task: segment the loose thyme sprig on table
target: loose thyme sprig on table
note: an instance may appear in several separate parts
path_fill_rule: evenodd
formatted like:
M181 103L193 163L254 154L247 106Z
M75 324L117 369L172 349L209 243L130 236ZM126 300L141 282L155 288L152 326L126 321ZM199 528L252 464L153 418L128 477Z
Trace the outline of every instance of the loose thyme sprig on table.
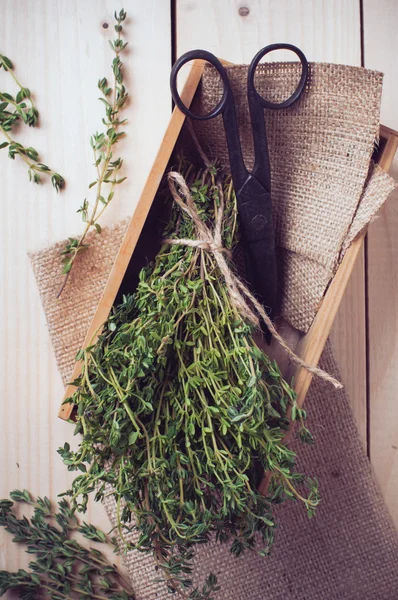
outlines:
M28 166L28 172L29 180L35 183L40 183L42 174L50 176L53 187L58 191L64 187L65 182L62 176L52 170L46 165L40 162L38 151L31 147L26 147L13 139L11 135L12 131L20 121L31 127L36 127L38 123L39 114L32 98L30 90L21 84L13 71L13 66L11 60L5 56L0 54L0 68L9 73L19 88L19 90L15 97L8 93L4 92L0 92L0 130L7 141L0 143L0 149L8 148L8 154L9 158L14 159L18 154Z
M58 505L58 511L54 512L50 501L47 497L34 499L27 490L16 490L10 494L11 500L0 500L0 526L14 536L13 542L25 544L27 553L35 557L29 564L29 571L20 568L17 572L0 571L0 596L4 595L6 591L15 589L22 600L33 600L37 598L46 598L56 600L79 598L106 600L135 600L130 585L119 572L116 566L110 564L99 550L81 544L72 536L77 532L90 541L109 543L108 537L100 530L86 523L79 525L75 515L75 511L70 508L66 500L61 500ZM14 502L26 504L33 508L33 514L31 518L26 517L18 518L14 511Z
M127 44L121 37L123 29L122 24L126 18L126 12L122 9L119 14L115 13L116 24L114 28L117 34L117 38L109 43L115 54L112 64L114 79L113 88L109 87L106 77L98 81L98 86L104 96L99 99L104 104L106 116L103 120L106 132L93 134L90 141L94 156L97 178L89 185L89 189L95 188L95 199L91 208L88 201L84 199L83 203L77 212L81 214L83 221L86 225L82 234L79 238L70 238L62 252L62 270L66 277L59 292L58 297L62 294L79 251L87 250L88 246L85 242L86 236L91 229L95 228L96 232L101 234L100 218L114 196L116 185L120 185L127 177L119 177L119 172L123 163L122 158L113 158L113 147L125 133L119 129L127 120L120 120L120 112L126 104L128 94L123 83L122 63L119 54L126 48Z
M261 554L269 554L274 536L273 505L289 498L302 501L311 516L319 501L317 482L295 472L295 453L284 445L283 438L289 423L288 412L292 406L294 415L302 424L302 439L311 441L302 420L305 414L296 404L295 393L283 378L276 364L253 341L254 327L243 320L233 302L211 252L202 248L166 244L162 247L153 264L141 270L137 290L114 309L97 343L77 354L83 365L82 376L76 381L77 391L70 400L77 405L76 433L84 435L76 453L66 444L59 451L68 469L84 471L74 481L68 493L75 508L85 511L90 493L100 502L105 496L105 483L111 484L117 505L117 528L126 550L133 548L152 553L164 574L170 591L176 591L181 598L197 599L210 598L216 589L216 579L210 574L203 589L192 589L192 560L196 544L207 542L212 534L221 542L228 542L235 556L255 546L256 538L262 539ZM228 257L238 240L236 199L230 178L225 175L219 183L214 167L195 176L191 166L185 166L183 174L190 184L191 195L201 219L211 227L225 202L222 224L222 242ZM195 225L182 209L173 204L170 223L165 232L165 238L196 239ZM264 497L256 490L264 471L272 473L268 496ZM127 532L139 532L135 544L125 537ZM300 490L301 486L309 488L307 497Z

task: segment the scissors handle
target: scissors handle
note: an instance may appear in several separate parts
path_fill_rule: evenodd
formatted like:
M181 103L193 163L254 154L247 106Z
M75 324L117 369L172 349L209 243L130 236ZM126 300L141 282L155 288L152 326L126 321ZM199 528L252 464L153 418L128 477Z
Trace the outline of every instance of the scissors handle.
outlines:
M247 278L255 292L272 318L277 304L277 266L272 213L270 168L264 114L264 108L273 109L282 109L290 106L303 94L308 76L308 63L302 51L289 44L272 44L259 51L252 60L248 70L247 90L253 136L255 159L254 167L251 173L246 169L242 153L234 98L227 72L219 59L209 52L202 50L196 50L188 52L179 58L171 70L170 85L173 98L177 106L186 116L199 121L205 121L222 114L230 161L231 172L237 199L240 225L244 244ZM223 84L223 94L218 104L205 115L197 115L185 106L177 91L177 75L183 64L196 59L206 60L217 69ZM302 67L302 71L299 83L292 95L281 103L274 103L267 100L260 95L255 87L254 80L256 69L262 57L278 48L292 51L299 57Z
M244 164L239 134L235 104L232 90L227 72L219 59L210 52L203 50L194 50L186 53L179 58L174 65L171 71L170 82L170 86L173 99L179 109L188 117L195 120L202 121L210 120L221 114L223 119L224 127L230 160L231 172L235 189L240 189L246 180L249 174ZM223 85L223 93L220 101L210 112L205 115L197 115L185 106L177 90L177 75L182 66L188 62L199 59L205 60L214 66L220 75Z
M172 68L170 78L170 86L173 99L178 108L182 112L188 117L195 120L203 121L211 119L220 114L225 108L228 99L228 95L232 93L231 87L227 73L219 59L214 55L207 51L198 49L186 52L175 62ZM177 85L177 77L181 68L187 63L199 59L209 62L216 68L223 82L223 94L220 101L210 112L205 115L198 115L192 112L183 102L178 92Z
M263 108L274 109L283 109L292 105L302 94L306 85L308 77L308 62L303 52L297 47L291 44L281 43L275 43L267 46L260 50L254 57L248 69L248 90L251 89L254 91L254 95L257 101ZM281 102L271 102L262 97L257 91L255 87L254 79L257 67L262 57L276 50L287 50L292 52L297 55L301 63L302 70L299 82L294 92L285 100Z
M275 43L267 46L260 50L254 57L249 67L247 83L249 109L250 113L253 139L255 161L253 167L252 173L270 193L271 190L271 174L264 116L264 108L278 110L288 108L297 101L304 92L308 77L308 62L303 52L294 45L282 43ZM281 49L291 51L297 55L301 63L301 76L298 84L294 92L285 100L281 102L271 102L265 99L256 89L254 80L257 67L261 59L266 55L276 50Z

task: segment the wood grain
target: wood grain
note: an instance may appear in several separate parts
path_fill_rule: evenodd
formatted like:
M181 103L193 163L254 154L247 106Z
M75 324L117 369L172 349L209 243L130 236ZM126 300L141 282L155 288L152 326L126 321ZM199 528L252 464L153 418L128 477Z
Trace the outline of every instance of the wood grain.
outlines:
M115 222L127 214L131 215L157 151L170 115L171 105L168 80L171 60L170 4L168 0L86 0L82 2L78 0L0 0L0 51L13 60L18 78L32 90L41 118L38 130L23 128L17 138L38 149L43 159L66 177L67 189L57 196L49 183L38 186L29 183L23 161L7 159L5 149L0 153L0 271L1 347L0 498L6 497L13 488L27 488L34 494L47 495L53 499L68 486L73 474L67 473L56 451L67 440L73 445L73 427L57 418L63 384L57 370L41 304L28 257L29 252L81 231L82 223L76 212L87 193L88 185L93 178L93 161L88 137L102 126L103 106L98 100L97 80L105 75L110 78L112 54L107 41L112 36L113 12L124 7L128 13L126 26L129 48L124 59L127 85L132 97L127 112L126 139L119 144L128 178L109 210L106 222ZM11 535L0 532L0 568L14 569L26 564L26 555L11 542ZM107 530L109 522L101 505L91 505L86 518ZM9 76L0 70L0 89L7 89Z
M369 232L368 239L368 281L369 399L370 414L369 433L370 457L383 494L395 522L398 527L398 404L397 400L398 376L398 193L394 192L387 202ZM398 128L398 88L396 60L396 24L398 20L398 4L392 0L384 0L380 3L376 3L371 0L364 0L365 67L381 69L385 73L382 109L382 119L389 127ZM393 177L398 178L398 160L394 161L392 172Z
M359 3L346 0L334 0L330 2L315 0L277 0L247 0L243 2L235 0L176 0L177 14L177 56L193 48L203 48L234 63L249 62L260 48L270 43L283 42L294 44L301 48L309 60L341 63L360 65L360 24ZM243 6L247 11L242 11Z
M368 411L367 404L367 374L366 351L366 331L365 276L365 247L361 245L355 264L331 331L331 339L341 374L341 379L347 392L359 432L365 449L367 448Z

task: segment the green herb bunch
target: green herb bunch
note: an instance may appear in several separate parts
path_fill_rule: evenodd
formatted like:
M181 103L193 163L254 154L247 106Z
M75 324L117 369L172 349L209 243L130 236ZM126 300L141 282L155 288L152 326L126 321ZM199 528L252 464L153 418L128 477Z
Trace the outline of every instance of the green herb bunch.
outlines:
M10 59L5 56L0 54L0 67L6 72L8 72L17 85L19 89L15 97L6 92L0 92L0 131L7 140L0 144L0 149L8 148L8 154L9 158L14 159L18 155L22 158L28 167L28 172L29 180L35 183L40 183L42 174L50 176L53 187L58 191L64 187L65 182L62 176L52 170L46 165L39 161L39 153L33 148L24 146L20 143L15 141L11 136L12 132L21 122L30 127L36 127L38 123L39 114L31 95L31 91L27 88L22 86L13 71L13 65Z
M10 494L11 500L0 500L0 526L13 535L13 541L27 545L26 552L34 557L29 564L29 571L22 569L15 572L0 571L0 597L10 590L15 590L21 600L31 600L39 598L46 598L54 600L72 599L125 600L134 600L131 588L119 572L115 565L111 565L98 549L83 546L71 536L77 532L90 541L108 543L108 538L104 533L93 526L85 523L79 525L74 512L63 498L58 505L58 512L54 512L48 498L39 498L35 501L27 490L20 491L16 490ZM16 514L14 502L26 504L33 508L33 514L30 519L25 516L19 519Z
M127 122L120 119L120 113L129 97L123 82L122 64L120 55L127 45L121 37L123 30L122 24L126 18L126 12L122 9L119 14L115 13L116 23L114 27L118 37L113 41L109 41L110 46L115 54L112 64L112 68L114 79L113 88L109 87L106 77L98 81L98 87L103 95L100 99L105 108L105 116L102 120L106 130L101 133L97 132L91 136L90 142L94 156L94 164L97 174L96 179L89 184L89 189L95 188L95 195L92 207L86 198L77 212L80 213L85 226L83 233L79 238L70 238L61 253L62 257L63 272L66 276L58 296L60 296L65 286L77 256L80 252L87 249L88 245L85 240L88 233L92 228L101 234L101 228L99 220L114 196L116 186L121 184L126 178L118 175L124 161L120 157L115 158L113 154L114 147L125 133L119 129Z
M253 343L253 326L244 322L236 310L211 252L197 247L164 244L153 263L141 271L137 291L114 310L96 344L80 352L77 358L83 362L82 376L76 381L77 391L69 401L77 405L76 433L84 435L76 452L66 444L59 451L69 470L81 470L68 493L77 509L84 512L91 492L99 502L104 498L106 484L111 484L117 504L118 529L126 550L133 548L153 553L166 578L169 590L189 599L210 598L216 589L216 578L211 574L203 589L193 588L190 576L195 545L207 542L212 534L221 542L230 544L231 552L238 556L261 540L260 554L269 554L274 535L273 505L289 498L302 500L311 515L319 501L317 482L295 473L295 453L284 445L283 438L289 423L288 412L293 406L296 419L302 420L305 414L296 405L294 392L282 377L277 364ZM215 220L223 197L226 201L221 231L225 251L232 251L238 239L236 200L230 179L224 176L220 184L214 167L195 177L188 166L184 174L201 219L210 224ZM174 204L165 237L196 239L196 233L192 220ZM256 490L265 470L272 474L268 496L264 497ZM309 488L307 497L297 491L298 483ZM136 543L125 538L128 531L136 531ZM303 424L302 436L308 439L309 434Z

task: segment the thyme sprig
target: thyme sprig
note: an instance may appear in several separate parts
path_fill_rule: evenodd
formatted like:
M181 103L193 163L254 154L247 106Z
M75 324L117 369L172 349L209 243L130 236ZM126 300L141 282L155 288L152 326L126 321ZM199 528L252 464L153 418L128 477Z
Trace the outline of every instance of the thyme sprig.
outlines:
M109 87L107 78L99 79L98 87L104 96L98 99L105 105L105 117L102 121L105 127L105 132L92 134L90 141L94 156L94 164L97 174L96 179L89 184L89 189L95 188L95 197L92 207L85 198L77 212L80 213L85 226L83 232L79 238L69 238L62 252L62 272L66 275L63 284L59 292L58 297L62 294L78 254L89 247L85 240L90 229L94 229L101 234L101 227L99 220L114 196L116 186L121 184L127 178L118 176L124 160L120 158L114 158L113 153L114 147L125 133L119 129L127 122L120 119L120 113L129 97L123 82L122 64L120 55L127 45L121 37L123 30L122 24L126 18L126 12L122 9L119 13L115 12L116 25L114 26L117 36L115 40L109 42L111 48L115 54L112 64L114 80L113 88Z
M79 524L74 510L70 508L66 500L62 499L58 504L58 511L54 512L50 501L47 497L34 499L27 490L16 490L10 494L11 500L0 500L0 526L13 535L13 541L27 545L26 552L34 557L29 564L29 571L20 568L17 572L0 571L0 597L10 590L17 590L19 599L28 600L44 598L55 600L79 598L106 600L135 600L130 585L119 572L115 565L111 565L99 550L83 546L72 536L77 532L88 540L103 543L109 543L108 537L102 531L87 523ZM14 510L15 502L28 505L34 510L31 518L26 517L18 518Z
M288 411L293 410L294 417L302 422L306 414L296 404L295 393L283 378L276 364L253 342L253 326L245 322L235 308L212 254L200 248L164 244L153 263L141 271L137 290L114 309L97 343L78 353L84 367L74 396L69 400L77 405L77 421L75 433L84 435L76 452L67 444L58 450L69 470L81 470L68 493L75 508L85 511L90 493L98 502L104 498L106 484L111 484L117 505L117 529L127 551L133 548L152 553L167 582L168 588L183 598L196 599L210 598L217 588L215 576L210 575L203 589L193 588L191 574L195 545L209 541L211 534L220 542L230 544L231 553L238 555L255 546L258 537L262 542L261 555L269 554L274 537L273 505L289 498L302 501L311 516L319 501L318 484L295 472L295 453L284 445L283 438L289 423ZM220 209L220 204L225 197L222 232L223 246L231 252L238 241L236 199L229 176L219 182L214 167L194 178L191 167L187 166L184 177L190 181L191 194L201 218L211 225ZM164 237L196 239L194 223L178 208L173 205L170 223ZM256 490L264 471L272 473L268 496L264 497ZM127 540L127 532L136 531L137 541ZM308 488L307 496L299 488L303 486Z
M39 113L32 98L31 91L20 83L13 70L13 64L9 58L0 54L0 67L11 76L19 88L15 97L6 92L0 92L0 130L7 141L0 143L0 149L8 148L8 157L14 160L18 154L28 167L28 172L29 180L35 183L40 183L42 173L50 176L53 187L58 191L64 187L65 183L64 178L60 175L52 170L46 165L40 162L38 152L32 147L26 147L13 139L11 133L21 121L30 127L36 127L38 123Z

